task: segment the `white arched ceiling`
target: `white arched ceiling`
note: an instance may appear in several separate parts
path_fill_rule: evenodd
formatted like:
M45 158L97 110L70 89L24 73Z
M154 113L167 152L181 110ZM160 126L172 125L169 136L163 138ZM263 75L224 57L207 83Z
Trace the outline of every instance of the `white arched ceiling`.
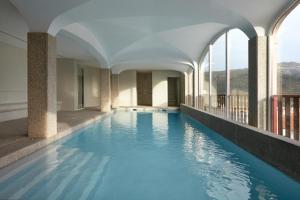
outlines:
M200 56L209 42L218 34L228 28L237 27L246 33L250 38L259 35L265 35L280 12L294 1L291 0L183 0L61 0L10 0L18 8L28 22L31 31L41 31L56 35L59 31L63 30L73 34L93 47L91 51L102 67L109 67L118 71L132 66L143 69L151 67L177 68L193 67L194 63L198 63Z
M95 59L100 56L94 48L94 47L84 41L80 38L68 32L64 31L60 31L57 35L57 55L60 57L66 58L75 59L79 61L83 64L83 63L90 66L98 66L99 61Z
M184 63L175 63L170 62L167 64L163 64L156 62L151 62L147 64L142 64L139 62L135 62L131 61L130 63L123 63L112 67L112 73L114 74L118 74L124 71L128 70L132 70L141 69L145 71L156 70L173 70L178 71L183 73L191 69L191 66L188 65Z

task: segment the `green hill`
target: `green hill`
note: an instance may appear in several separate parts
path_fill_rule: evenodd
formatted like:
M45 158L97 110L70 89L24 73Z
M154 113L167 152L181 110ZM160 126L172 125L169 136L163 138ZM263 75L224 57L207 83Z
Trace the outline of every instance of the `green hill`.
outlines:
M283 62L279 63L278 86L280 86L283 88L279 88L282 94L296 94L300 95L300 63L294 62ZM248 69L235 69L231 71L231 89L234 94L244 94L248 92ZM212 76L213 82L212 86L217 90L218 94L225 94L226 92L225 75L225 71L216 71L212 72Z

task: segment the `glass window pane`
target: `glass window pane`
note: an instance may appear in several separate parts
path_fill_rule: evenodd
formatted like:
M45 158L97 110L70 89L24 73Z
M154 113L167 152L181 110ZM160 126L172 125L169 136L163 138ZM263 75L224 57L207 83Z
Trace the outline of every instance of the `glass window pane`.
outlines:
M209 57L208 53L207 53L201 65L202 69L201 72L203 73L199 75L203 77L201 77L200 80L202 80L202 84L201 99L200 108L206 111L209 111Z
M273 66L274 71L278 73L273 75L272 92L274 95L272 98L272 117L271 115L272 123L272 132L276 133L276 134L291 138L299 141L299 135L300 133L297 127L299 126L299 112L300 86L300 30L299 26L300 18L300 6L298 5L283 21L277 33L277 65Z
M248 37L241 30L237 29L233 29L228 32L229 57L230 81L230 93L228 97L227 96L228 102L229 115L228 117L236 121L243 123L248 123Z
M212 69L211 92L211 111L216 114L223 115L225 114L225 108L226 86L226 61L225 34L224 34L213 44L212 53L212 61L211 65Z
M230 80L230 94L233 95L248 95L248 38L241 30L237 29L229 30L228 37L229 48L230 54L229 58Z
M277 94L282 95L299 95L300 93L300 36L300 30L299 26L300 14L300 6L298 6L288 15L281 25L278 31L278 58L277 62L278 62L277 90Z

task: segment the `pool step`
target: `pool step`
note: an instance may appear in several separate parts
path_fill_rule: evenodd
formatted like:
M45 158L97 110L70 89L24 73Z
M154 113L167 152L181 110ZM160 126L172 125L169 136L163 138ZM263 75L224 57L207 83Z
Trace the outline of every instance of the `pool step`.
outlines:
M87 153L87 154L80 163L67 174L67 175L56 188L47 199L51 200L55 200L59 198L59 197L67 186L70 184L73 178L80 173L81 168L92 158L93 154L94 153Z
M9 199L21 199L23 195L38 183L41 181L53 171L66 159L69 157L73 156L76 153L77 149L73 149L67 153L62 161L58 162L55 164L49 167L49 168L42 172L31 180L27 185L23 187L19 190L14 193Z
M99 179L102 175L106 166L110 159L110 157L106 156L101 160L101 161L95 172L93 173L90 181L86 187L84 189L81 196L80 196L79 200L84 200L88 199L88 198L90 194L96 186L97 183Z
M45 154L49 155L53 153L58 152L58 150L63 146L59 145L48 145L50 146L46 148L43 153L35 154L34 156L30 156L30 160L29 158L28 161L22 164L17 166L17 167L0 177L0 183L1 183L20 172L20 171L24 169L32 164L33 164L45 158Z

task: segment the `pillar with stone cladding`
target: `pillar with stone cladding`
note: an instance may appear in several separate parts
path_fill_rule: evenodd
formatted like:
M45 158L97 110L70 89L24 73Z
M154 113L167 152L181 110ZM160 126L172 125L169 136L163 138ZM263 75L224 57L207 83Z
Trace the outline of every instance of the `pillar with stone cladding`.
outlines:
M112 104L112 108L117 108L118 106L119 89L119 74L112 74L111 79L111 92Z
M111 111L111 73L110 69L101 69L100 76L100 110L103 112L107 112Z
M47 138L53 136L57 133L57 103L56 80L56 39L47 33L28 33L28 133L29 137L34 138Z
M267 129L267 114L268 84L268 80L267 57L268 57L267 50L267 37L263 36L260 36L249 39L249 43L249 87L249 125L255 126L255 127L263 129Z
M193 74L193 95L194 97L193 102L193 106L197 109L199 109L199 77L198 74L199 76L198 72L199 74L198 70L199 70L198 66L195 66Z

